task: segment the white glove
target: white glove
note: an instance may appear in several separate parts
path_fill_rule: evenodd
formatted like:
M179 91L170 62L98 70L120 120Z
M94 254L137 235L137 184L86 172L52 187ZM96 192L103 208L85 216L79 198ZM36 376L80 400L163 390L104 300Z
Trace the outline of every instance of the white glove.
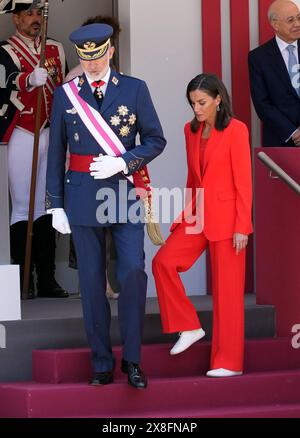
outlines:
M59 233L64 234L71 234L71 231L68 219L66 214L63 208L57 208L52 210L52 225Z
M94 158L94 162L90 166L89 170L91 171L90 175L96 179L105 179L115 175L120 172L125 172L127 165L123 158L119 157L105 156L102 155Z
M29 77L29 85L33 87L39 87L45 85L47 78L48 73L46 69L44 68L36 67Z

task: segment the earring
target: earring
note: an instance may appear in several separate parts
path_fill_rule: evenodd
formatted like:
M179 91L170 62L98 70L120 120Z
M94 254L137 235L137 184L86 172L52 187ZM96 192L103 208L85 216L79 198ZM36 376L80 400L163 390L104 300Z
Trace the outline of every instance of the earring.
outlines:
M217 111L220 112L220 105L217 106Z

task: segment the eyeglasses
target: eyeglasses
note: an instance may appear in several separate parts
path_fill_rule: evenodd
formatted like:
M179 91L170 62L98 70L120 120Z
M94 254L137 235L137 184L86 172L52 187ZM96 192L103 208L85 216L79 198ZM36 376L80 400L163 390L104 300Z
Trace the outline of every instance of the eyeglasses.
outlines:
M296 23L296 22L300 23L300 14L296 15L298 16L291 17L287 17L289 18L283 20L281 19L273 19L273 21L282 21L289 25L292 25Z

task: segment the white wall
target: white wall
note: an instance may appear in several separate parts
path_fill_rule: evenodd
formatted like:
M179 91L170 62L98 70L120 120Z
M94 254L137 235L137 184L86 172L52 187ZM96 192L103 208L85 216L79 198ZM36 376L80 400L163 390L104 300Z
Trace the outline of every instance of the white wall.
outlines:
M123 30L120 43L120 67L123 72L146 80L163 127L165 136L168 142L165 152L150 165L152 183L153 187L184 187L186 182L186 169L185 146L183 131L184 124L192 118L192 113L186 101L185 93L188 82L202 70L201 43L201 2L197 0L188 0L188 6L180 0L119 0L119 16ZM205 259L187 273L183 275L184 282L189 294L206 293ZM146 246L147 268L149 279L149 295L155 295L155 288L151 271L151 261L157 250L146 237ZM165 237L169 234L169 225L163 225L162 230Z
M19 267L15 265L0 265L0 321L13 321L21 319L20 292Z

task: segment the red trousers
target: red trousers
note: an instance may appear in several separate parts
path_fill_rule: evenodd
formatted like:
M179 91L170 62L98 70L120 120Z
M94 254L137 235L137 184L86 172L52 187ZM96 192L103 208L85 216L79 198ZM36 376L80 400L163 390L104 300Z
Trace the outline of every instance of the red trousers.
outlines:
M245 259L246 253L244 249L238 256L233 246L233 239L216 242L209 242L203 233L194 235L186 233L186 227L184 223L178 226L169 237L166 243L158 252L153 261L153 272L155 279L164 333L170 333L194 330L202 328L195 308L186 295L179 273L188 271L209 245L211 257L213 298L213 331L211 361L211 369L223 368L238 371L243 371L244 341L244 298L245 276Z

